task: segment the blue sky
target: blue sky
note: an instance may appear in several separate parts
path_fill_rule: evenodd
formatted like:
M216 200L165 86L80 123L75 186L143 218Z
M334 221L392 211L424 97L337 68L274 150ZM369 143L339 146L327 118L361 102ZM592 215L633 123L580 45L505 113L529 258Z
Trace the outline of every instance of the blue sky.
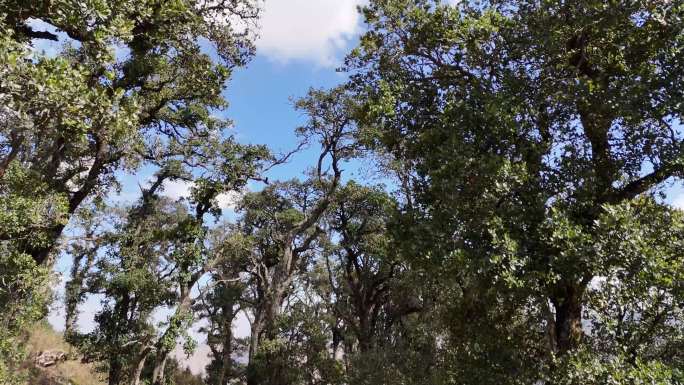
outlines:
M330 67L313 66L305 61L299 60L282 63L260 54L248 67L236 71L226 91L226 96L230 104L226 112L227 117L234 121L237 139L242 142L265 144L275 152L285 152L295 148L298 142L293 130L304 122L305 116L293 108L292 98L304 96L310 87L321 88L329 88L344 81L345 77ZM272 177L285 178L293 176L311 164L312 151L304 151L304 153L294 157L288 165L274 170Z
M293 130L304 121L304 117L294 109L290 99L304 96L309 88L328 88L345 81L345 76L335 70L361 30L360 18L356 11L359 0L272 0L264 2L264 11L260 24L260 37L257 41L257 55L248 67L236 70L225 93L230 105L225 114L235 122L236 136L242 142L267 144L274 152L292 150L298 143ZM305 151L302 155L294 157L291 163L274 171L270 177L283 178L295 176L311 164L312 151Z

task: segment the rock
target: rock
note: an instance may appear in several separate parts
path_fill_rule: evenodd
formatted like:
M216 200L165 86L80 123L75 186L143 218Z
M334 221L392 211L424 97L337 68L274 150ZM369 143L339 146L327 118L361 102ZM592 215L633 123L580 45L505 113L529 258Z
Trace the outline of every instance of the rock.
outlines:
M37 365L44 368L52 366L58 363L58 362L65 361L67 357L66 353L61 351L55 350L45 351L40 353L34 360Z

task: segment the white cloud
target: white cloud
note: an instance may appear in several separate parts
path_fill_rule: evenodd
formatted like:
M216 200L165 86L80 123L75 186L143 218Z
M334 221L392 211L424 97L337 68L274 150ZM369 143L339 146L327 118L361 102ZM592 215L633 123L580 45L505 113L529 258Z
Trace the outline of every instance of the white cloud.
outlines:
M194 183L180 180L175 180L173 181L165 181L163 185L163 194L173 199L187 198L190 197L192 186L193 188ZM217 197L218 206L222 209L234 209L237 203L243 194L241 192L233 191L228 191L230 192L219 194Z
M217 201L220 208L225 209L234 209L236 205L241 198L243 194L239 192L233 191L229 191L231 192L221 194L217 196Z
M179 180L167 181L169 180L163 182L163 195L164 195L173 199L187 198L190 197L191 189L195 183Z
M264 9L260 23L261 27L260 36L256 43L258 52L276 60L284 62L291 60L309 60L323 66L332 66L337 64L338 56L347 49L351 41L360 31L360 16L355 8L365 0L266 0L263 4Z

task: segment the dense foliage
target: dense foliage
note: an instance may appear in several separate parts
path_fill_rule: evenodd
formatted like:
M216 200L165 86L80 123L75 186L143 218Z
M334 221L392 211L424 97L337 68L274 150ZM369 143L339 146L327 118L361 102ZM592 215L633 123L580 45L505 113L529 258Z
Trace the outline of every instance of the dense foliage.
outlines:
M407 198L401 240L413 262L437 273L450 272L440 280L457 291L448 301L444 332L451 351L445 365L465 378L479 378L478 383L603 382L647 381L654 370L670 381L681 380L681 255L674 250L681 235L679 213L655 199L666 182L682 176L683 140L680 124L683 96L677 84L682 84L684 9L682 2L632 1L609 3L589 1L565 2L491 1L440 5L427 1L375 1L363 10L369 29L346 63L353 74L353 86L367 101L361 118L368 127L366 141L389 159L388 168L395 169Z
M59 254L73 261L65 292L66 336L80 359L94 363L111 384L196 384L199 378L178 368L177 352L193 353L198 343L191 329L198 326L211 353L202 382L214 385L391 384L684 384L684 212L666 203L667 188L684 178L684 2L675 0L567 1L509 1L372 0L359 9L367 25L358 45L344 60L348 82L331 90L312 90L294 105L307 119L295 132L302 144L320 151L303 179L269 180L265 171L285 164L289 156L273 157L266 147L240 144L225 131L231 123L215 114L226 105L221 94L233 68L244 65L253 53L253 29L260 7L250 0L50 1L0 1L0 384L22 384L22 333L45 315L50 298L52 260ZM117 205L111 198L124 172L135 172L144 166L155 171L135 202ZM80 306L91 295L103 299L94 330L85 334L77 328ZM360 159L374 168L386 186L350 180L344 170ZM173 199L163 193L169 182L189 185L190 197ZM56 54L38 54L31 47L45 40L64 44ZM242 314L250 321L249 336L238 339L234 328ZM233 198L236 215L229 222L220 203ZM248 181L262 182L248 192Z

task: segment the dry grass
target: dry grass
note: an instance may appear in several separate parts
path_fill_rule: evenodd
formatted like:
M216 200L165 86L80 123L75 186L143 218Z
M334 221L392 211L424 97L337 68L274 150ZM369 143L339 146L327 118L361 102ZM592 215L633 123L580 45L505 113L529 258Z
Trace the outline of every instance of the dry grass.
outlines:
M49 325L42 323L38 323L29 331L28 348L31 353L36 353L49 350L58 350L66 352L69 352L70 345L65 342L61 334L53 330Z
M102 374L96 372L93 364L86 364L82 363L78 360L71 359L75 355L73 347L64 341L61 334L56 332L46 324L37 324L30 332L28 339L28 347L31 359L42 351L53 350L58 350L69 354L69 359L52 367L46 368L34 368L29 385L44 385L61 384L84 385L103 385L106 383L103 378Z

